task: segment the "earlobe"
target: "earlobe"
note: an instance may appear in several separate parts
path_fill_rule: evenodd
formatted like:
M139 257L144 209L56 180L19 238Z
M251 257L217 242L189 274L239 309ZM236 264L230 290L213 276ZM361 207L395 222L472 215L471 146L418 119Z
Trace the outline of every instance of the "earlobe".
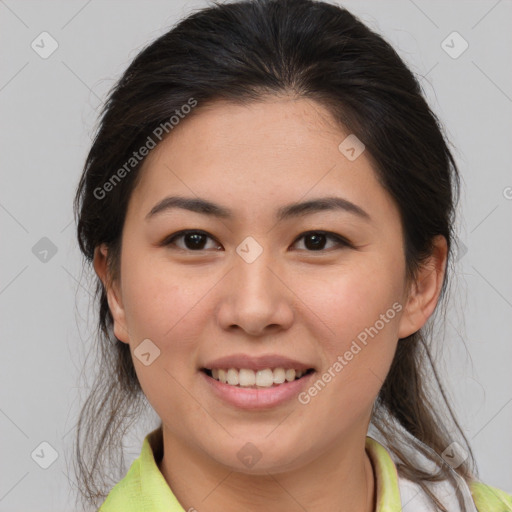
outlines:
M106 291L107 299L110 311L113 319L114 327L114 335L121 341L125 343L129 343L129 339L124 308L122 303L120 291L118 289L118 283L109 279L107 260L108 248L104 243L95 248L93 263L94 268L96 273L101 280Z
M434 246L431 255L418 272L417 278L411 283L409 293L403 315L400 320L399 331L398 335L400 339L409 336L417 331L423 326L434 311L437 304L442 287L446 269L447 255L447 243L444 236L438 235L434 240Z

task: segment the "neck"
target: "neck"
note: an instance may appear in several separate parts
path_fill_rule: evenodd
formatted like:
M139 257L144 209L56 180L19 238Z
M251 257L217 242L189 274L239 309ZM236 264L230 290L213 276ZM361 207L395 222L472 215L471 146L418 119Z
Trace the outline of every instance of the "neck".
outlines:
M291 471L258 475L235 472L211 459L202 451L197 451L175 437L163 426L164 455L159 464L159 468L172 491L185 510L208 512L238 512L241 508L253 511L279 510L279 506L286 510L316 510L362 512L374 512L376 497L372 464L364 448L365 436L356 443L350 438L344 438L343 442L331 447L311 462Z

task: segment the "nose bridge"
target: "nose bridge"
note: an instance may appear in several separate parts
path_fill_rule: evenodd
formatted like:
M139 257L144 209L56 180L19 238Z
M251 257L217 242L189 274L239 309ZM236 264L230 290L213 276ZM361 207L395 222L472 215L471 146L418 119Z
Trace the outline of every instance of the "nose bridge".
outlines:
M276 278L274 274L270 269L276 262L275 258L269 248L264 246L251 237L247 237L236 249L237 254L234 260L234 277L236 281L236 290L238 298L247 302L269 301L274 300L274 295L276 291L275 282Z
M277 269L276 260L271 250L267 249L261 244L252 239L243 241L237 248L233 263L234 267L231 273L228 292L221 310L221 323L226 327L237 325L251 334L257 334L270 325L288 326L292 319L292 315L287 288L276 275L280 272Z

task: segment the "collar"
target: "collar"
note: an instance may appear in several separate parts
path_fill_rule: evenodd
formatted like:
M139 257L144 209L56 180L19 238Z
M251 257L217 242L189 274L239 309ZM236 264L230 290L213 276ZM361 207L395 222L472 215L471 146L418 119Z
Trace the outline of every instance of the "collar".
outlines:
M147 435L144 439L140 455L132 464L125 477L113 487L98 512L117 512L121 510L125 512L185 512L164 478L157 465L163 455L163 437L162 428L158 427ZM396 467L390 455L384 446L371 437L366 436L365 448L371 460L375 476L376 512L402 512L399 483Z

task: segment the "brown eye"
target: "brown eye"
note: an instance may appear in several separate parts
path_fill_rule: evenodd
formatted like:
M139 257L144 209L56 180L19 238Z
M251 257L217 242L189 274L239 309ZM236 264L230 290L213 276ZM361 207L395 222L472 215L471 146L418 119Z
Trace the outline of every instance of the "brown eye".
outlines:
M347 247L351 245L344 239L337 234L321 231L311 231L303 234L297 239L295 243L299 240L304 239L304 246L308 252L325 250L329 240L335 243L326 249L329 249L340 247Z
M199 230L183 230L168 237L162 242L162 246L174 246L185 251L191 251L191 252L214 249L219 251L221 247L215 239L206 232ZM304 249L308 252L320 252L332 249L347 247L352 247L350 243L345 239L337 234L323 231L310 231L302 234L295 242L295 246L300 240L304 239ZM208 240L214 241L214 245L208 246Z
M215 240L205 232L197 230L185 230L174 234L164 240L162 244L164 246L176 245L180 249L192 251L198 251L210 249L212 247L206 247L208 239ZM181 244L176 243L177 240L182 240Z

